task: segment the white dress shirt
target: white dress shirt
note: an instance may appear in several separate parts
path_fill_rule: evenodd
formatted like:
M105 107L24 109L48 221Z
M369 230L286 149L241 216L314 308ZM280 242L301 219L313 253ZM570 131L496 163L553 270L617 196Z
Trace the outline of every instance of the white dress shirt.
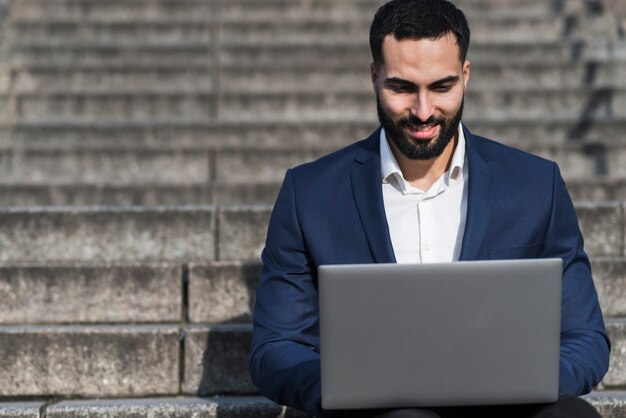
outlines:
M465 137L460 123L458 143L454 152L449 169L426 192L415 187L405 180L387 141L385 130L381 129L380 146L383 199L393 249L398 263L425 263L458 261L464 232L467 209L467 190L468 172L465 151Z

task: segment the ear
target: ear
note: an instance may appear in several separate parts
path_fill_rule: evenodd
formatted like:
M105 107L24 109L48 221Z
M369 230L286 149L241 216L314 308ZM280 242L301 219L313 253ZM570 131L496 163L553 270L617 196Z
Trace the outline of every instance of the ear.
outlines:
M377 92L377 85L379 77L379 68L377 68L376 64L372 62L370 65L371 79L374 90L374 92Z
M464 85L464 90L466 89L469 81L470 73L470 61L466 60L463 64L463 70L462 70Z

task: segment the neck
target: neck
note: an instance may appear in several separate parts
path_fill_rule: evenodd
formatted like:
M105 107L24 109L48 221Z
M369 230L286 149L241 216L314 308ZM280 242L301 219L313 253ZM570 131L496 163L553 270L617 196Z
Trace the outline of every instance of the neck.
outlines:
M458 132L439 156L429 160L415 160L409 159L403 155L392 141L388 141L392 152L402 172L403 178L413 186L422 190L426 191L449 169L454 152L458 143Z

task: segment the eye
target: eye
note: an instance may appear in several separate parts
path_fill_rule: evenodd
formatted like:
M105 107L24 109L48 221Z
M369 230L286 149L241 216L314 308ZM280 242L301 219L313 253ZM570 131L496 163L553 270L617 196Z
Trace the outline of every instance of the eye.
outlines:
M390 85L389 88L392 91L396 93L409 93L413 91L413 90L410 86L402 85Z
M449 91L452 89L453 85L451 84L444 84L446 85L441 85L433 87L432 90L432 91L440 93L444 93Z

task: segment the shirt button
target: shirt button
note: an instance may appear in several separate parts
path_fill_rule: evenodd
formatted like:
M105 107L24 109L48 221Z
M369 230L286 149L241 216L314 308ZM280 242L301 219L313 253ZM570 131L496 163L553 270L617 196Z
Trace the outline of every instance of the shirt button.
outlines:
M430 252L430 246L427 244L425 244L424 247L424 251L428 252L429 250Z

